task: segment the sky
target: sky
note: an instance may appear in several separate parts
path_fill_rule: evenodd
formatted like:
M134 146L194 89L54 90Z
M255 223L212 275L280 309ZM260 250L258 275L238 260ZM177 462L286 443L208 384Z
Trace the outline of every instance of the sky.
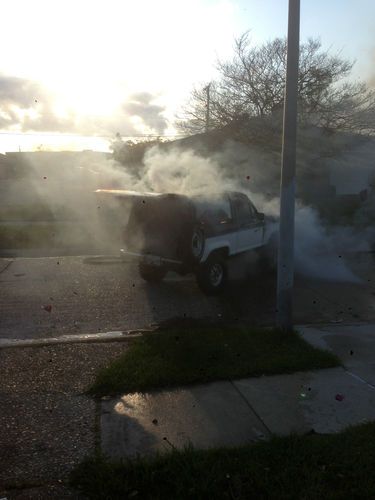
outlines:
M249 29L252 42L256 44L287 34L288 0L5 0L1 0L2 24L0 35L0 152L39 149L85 149L108 150L109 141L117 132L124 136L137 136L145 134L172 135L177 133L172 124L194 85L204 84L215 78L217 59L230 59L233 52L234 39ZM324 48L356 61L353 77L368 81L375 80L375 2L371 0L301 0L301 42L310 37L319 37Z

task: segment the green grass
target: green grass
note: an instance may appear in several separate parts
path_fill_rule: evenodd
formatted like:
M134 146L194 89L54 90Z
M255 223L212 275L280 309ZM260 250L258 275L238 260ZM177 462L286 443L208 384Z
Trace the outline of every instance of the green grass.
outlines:
M41 203L32 203L25 205L19 205L15 204L10 206L0 206L0 221L20 221L25 220L29 221L46 220L53 220L53 214L49 208L45 205Z
M49 221L70 220L73 214L68 207L60 205L54 205L53 208L42 202L38 203L39 202L24 204L17 204L15 201L14 204L0 206L0 221Z
M48 221L41 224L31 222L24 225L17 225L17 223L12 223L4 225L0 224L0 249L33 249L62 246L63 247L72 246L91 242L89 234L86 227L80 223L68 222Z
M197 328L193 329L159 331L155 333L146 333L143 337L132 342L128 350L108 367L101 370L89 392L97 396L142 391L217 380L286 373L339 366L340 362L336 356L328 352L313 347L307 343L295 332L284 333L274 329L244 329Z
M13 225L0 225L0 249L9 248L34 248L45 247L54 245L57 231L56 224L52 222L41 225L35 225L31 223L29 225L21 226L15 224Z
M257 499L297 500L336 499L362 499L375 498L375 423L369 423L350 428L339 434L274 437L268 442L263 442L238 448L216 449L201 451L190 448L146 459L139 458L133 461L111 462L100 456L86 460L72 473L71 484L89 498L98 499L122 499L133 498L159 500L164 499Z

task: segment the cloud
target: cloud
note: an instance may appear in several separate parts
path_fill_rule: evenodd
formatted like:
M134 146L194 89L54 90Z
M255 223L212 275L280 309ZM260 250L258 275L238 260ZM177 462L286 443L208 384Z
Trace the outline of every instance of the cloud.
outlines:
M109 115L101 116L80 115L74 110L59 110L56 106L57 100L53 93L38 82L28 79L0 74L0 130L6 131L35 132L56 132L86 135L113 135L118 132L122 135L132 135L144 132L142 124L147 128L147 132L162 133L168 125L164 115L165 107L153 103L156 97L150 93L144 92L131 95L129 99L119 105L117 109ZM134 122L133 117L141 118L140 129Z
M76 118L73 112L68 113L64 116L60 116L54 109L53 100L53 95L39 83L28 79L0 74L0 128L4 130L12 130L16 129L24 132L31 131L46 131L50 132L61 131L66 131L75 132L75 126Z
M123 110L132 116L136 116L142 119L145 125L158 133L163 133L167 126L167 121L163 114L165 111L165 107L151 103L155 100L155 96L147 92L142 92L131 95L129 101L123 104Z
M10 106L15 104L22 108L28 108L33 106L35 102L44 92L42 89L41 85L34 81L16 77L0 75L0 106Z

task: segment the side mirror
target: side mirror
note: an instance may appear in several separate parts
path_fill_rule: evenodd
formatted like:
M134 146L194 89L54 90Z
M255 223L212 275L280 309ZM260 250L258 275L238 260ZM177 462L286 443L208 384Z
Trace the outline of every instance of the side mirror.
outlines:
M263 222L264 222L265 218L265 214L263 213L258 213L259 220Z

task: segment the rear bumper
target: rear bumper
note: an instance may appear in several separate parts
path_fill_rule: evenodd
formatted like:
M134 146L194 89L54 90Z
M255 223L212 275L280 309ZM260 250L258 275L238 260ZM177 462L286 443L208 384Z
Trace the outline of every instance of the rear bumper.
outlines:
M123 259L136 261L139 262L143 262L150 265L159 266L181 266L183 263L180 261L159 256L148 254L139 253L127 251L126 249L120 249L120 255Z

